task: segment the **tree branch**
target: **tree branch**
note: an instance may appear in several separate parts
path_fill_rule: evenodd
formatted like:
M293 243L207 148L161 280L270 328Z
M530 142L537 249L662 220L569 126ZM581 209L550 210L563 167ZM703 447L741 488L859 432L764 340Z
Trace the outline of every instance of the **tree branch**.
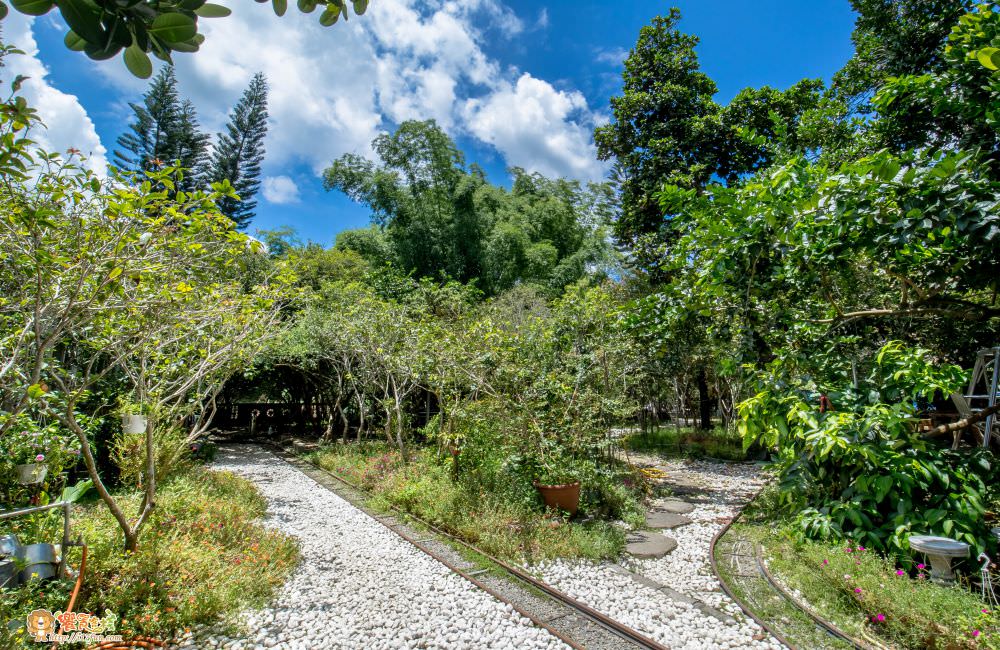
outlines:
M968 428L977 423L984 420L990 416L995 414L1000 413L1000 403L985 409L968 417L959 420L955 422L941 425L925 433L925 437L931 437L943 435Z

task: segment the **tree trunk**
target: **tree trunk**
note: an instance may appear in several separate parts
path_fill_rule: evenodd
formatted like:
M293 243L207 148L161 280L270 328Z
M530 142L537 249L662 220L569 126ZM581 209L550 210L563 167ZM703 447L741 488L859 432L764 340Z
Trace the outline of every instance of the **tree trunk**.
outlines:
M342 426L342 440L346 445L349 431L349 421L341 405L340 401L340 397L338 395L337 406L336 407L340 417Z
M137 546L138 536L132 529L126 516L115 499L107 490L97 471L96 462L91 452L89 439L86 434L78 424L72 414L72 410L76 405L70 405L67 409L68 416L64 418L60 417L60 421L75 434L81 446L81 451L87 471L89 477L92 481L95 489L119 525L123 533L125 542L125 550L134 551Z
M711 406L706 373L704 368L700 368L697 375L697 384L699 395L699 405L700 417L699 428L703 430L710 430L712 426L711 423Z
M403 439L403 421L401 409L401 398L394 378L392 381L392 392L396 424L396 443L400 451L404 465L409 463L409 459L406 446ZM390 421L393 419L390 416Z
M359 409L359 424L357 432L357 442L361 444L365 423L365 415L366 413L363 399L359 392L355 391L355 394Z

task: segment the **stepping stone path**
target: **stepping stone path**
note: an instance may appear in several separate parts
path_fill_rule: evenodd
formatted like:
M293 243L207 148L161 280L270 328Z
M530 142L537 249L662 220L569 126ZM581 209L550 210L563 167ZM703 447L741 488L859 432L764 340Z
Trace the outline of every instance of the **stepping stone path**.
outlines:
M691 519L683 515L665 511L660 511L655 509L646 514L646 526L653 529L672 529L692 523Z
M637 558L644 559L653 559L662 557L674 550L677 546L677 541L658 532L646 531L639 531L630 534L627 539L626 552Z
M695 506L691 503L677 499L667 499L658 503L654 509L654 510L678 514L688 514L694 511Z

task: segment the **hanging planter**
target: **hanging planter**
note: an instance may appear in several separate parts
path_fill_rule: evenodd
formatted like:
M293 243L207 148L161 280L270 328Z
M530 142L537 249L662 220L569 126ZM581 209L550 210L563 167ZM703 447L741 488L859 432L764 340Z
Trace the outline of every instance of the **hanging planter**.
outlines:
M36 485L42 483L46 477L48 468L46 464L42 462L35 462L37 463L20 464L16 466L17 476L17 481L22 485Z
M127 414L122 416L123 424L123 433L128 434L140 434L145 433L147 423L146 416L139 414Z

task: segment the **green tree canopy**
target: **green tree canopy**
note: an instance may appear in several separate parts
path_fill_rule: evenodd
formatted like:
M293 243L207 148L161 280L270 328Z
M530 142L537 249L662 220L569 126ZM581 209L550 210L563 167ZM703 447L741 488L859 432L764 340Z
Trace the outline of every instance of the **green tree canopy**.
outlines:
M327 190L339 190L369 207L379 231L355 231L339 235L337 247L354 249L378 265L390 262L419 277L451 278L463 282L479 282L482 289L491 295L521 282L531 282L556 291L582 277L588 268L607 264L612 257L603 231L614 198L607 186L593 184L585 187L574 181L548 179L517 168L510 169L514 181L510 190L490 184L479 167L466 165L464 157L444 131L433 122L408 121L394 133L381 135L372 144L379 159L377 163L349 153L336 161L323 175Z

